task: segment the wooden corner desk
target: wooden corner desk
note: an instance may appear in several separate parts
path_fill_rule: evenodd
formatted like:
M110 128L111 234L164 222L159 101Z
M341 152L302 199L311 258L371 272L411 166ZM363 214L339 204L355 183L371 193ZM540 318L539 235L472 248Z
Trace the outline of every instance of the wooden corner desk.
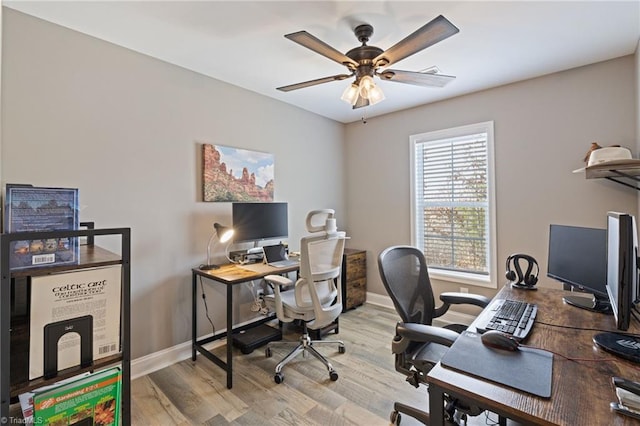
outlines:
M238 332L246 330L269 321L275 318L274 313L239 327L234 328L233 315L233 286L246 282L262 278L268 275L275 275L298 271L300 265L278 268L263 264L252 264L244 266L233 264L221 265L218 269L204 270L196 268L192 269L192 360L196 361L196 353L199 352L227 372L227 388L232 389L232 370L233 360L232 354L233 332ZM226 286L226 331L198 340L197 331L197 284L199 276ZM204 345L226 337L226 361L221 359L206 349Z
M554 354L551 397L546 399L446 368L439 363L428 373L430 425L443 425L443 393L478 405L499 415L525 424L548 425L638 425L639 421L610 411L609 403L617 400L611 377L616 376L640 382L640 365L615 356L595 346L591 338L601 331L616 331L613 316L593 312L567 305L562 300L563 295L577 295L563 290L541 288L535 291L517 290L505 285L495 297L527 301L539 305L536 321L530 334L523 344L552 351L572 358L580 358L598 361L571 361ZM628 333L639 334L640 324L632 317ZM472 322L470 330L476 330Z

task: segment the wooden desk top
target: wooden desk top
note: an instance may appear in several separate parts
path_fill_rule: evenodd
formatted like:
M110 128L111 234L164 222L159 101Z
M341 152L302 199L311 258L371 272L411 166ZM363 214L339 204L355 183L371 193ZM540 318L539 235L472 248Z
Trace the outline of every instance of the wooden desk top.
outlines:
M611 378L617 376L640 382L640 365L617 357L595 346L591 338L601 331L616 331L613 316L596 313L570 306L563 302L562 296L575 293L559 290L541 288L536 291L515 290L506 285L496 297L515 299L538 304L538 312L534 328L524 344L553 351L568 357L589 359L599 361L571 361L554 354L552 394L550 399L541 398L497 384L469 376L438 365L431 370L428 376L429 382L478 402L481 407L499 409L522 421L543 425L638 425L638 421L611 411L608 403L617 400ZM640 325L633 318L628 333L640 333ZM578 327L582 329L562 328L561 325Z
M258 279L273 274L282 274L299 270L299 265L279 268L260 263L243 265L231 264L221 265L218 269L206 270L195 268L192 270L194 274L217 281L221 283L231 285Z

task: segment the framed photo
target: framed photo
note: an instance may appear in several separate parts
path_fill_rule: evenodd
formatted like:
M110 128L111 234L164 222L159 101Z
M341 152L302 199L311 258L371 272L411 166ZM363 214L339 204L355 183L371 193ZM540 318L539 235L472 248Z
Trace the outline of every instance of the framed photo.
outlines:
M252 202L271 202L274 198L274 154L217 145L203 144L203 200L209 202L231 202L235 201Z

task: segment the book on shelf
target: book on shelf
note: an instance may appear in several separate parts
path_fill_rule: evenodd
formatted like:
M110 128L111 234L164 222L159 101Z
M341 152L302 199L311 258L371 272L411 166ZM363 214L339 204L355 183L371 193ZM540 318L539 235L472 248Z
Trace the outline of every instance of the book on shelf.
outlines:
M77 188L61 188L35 187L31 185L7 184L5 189L4 216L4 233L42 231L77 230L79 226L79 204ZM78 262L79 254L78 238L57 238L55 239L39 239L12 241L10 247L10 268L14 270L59 264L74 264Z
M109 369L86 375L78 376L49 387L34 390L29 397L27 393L23 398L26 402L22 412L32 412L31 424L59 426L66 425L118 426L120 422L120 413L122 378L120 367L114 367ZM25 415L25 423L27 423L27 415Z
M43 386L31 391L22 393L18 397L25 425L33 425L33 398L36 392L43 392L57 387L64 384L78 380L91 374L90 372L85 372L85 373L62 380L50 385Z
M121 338L121 313L122 269L121 265L109 266L31 277L31 285L29 355L29 380L41 377L49 378L56 375L57 371L79 365L87 368L86 357L81 356L88 350L89 365L94 361L119 353Z

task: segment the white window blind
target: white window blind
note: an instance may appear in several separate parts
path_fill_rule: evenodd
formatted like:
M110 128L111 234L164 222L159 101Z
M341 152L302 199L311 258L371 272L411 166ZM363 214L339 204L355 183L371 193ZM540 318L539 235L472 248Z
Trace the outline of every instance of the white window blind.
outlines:
M486 281L490 273L492 222L490 183L490 133L475 125L452 130L449 134L444 131L412 137L413 149L413 203L414 244L423 251L430 269L484 276Z

